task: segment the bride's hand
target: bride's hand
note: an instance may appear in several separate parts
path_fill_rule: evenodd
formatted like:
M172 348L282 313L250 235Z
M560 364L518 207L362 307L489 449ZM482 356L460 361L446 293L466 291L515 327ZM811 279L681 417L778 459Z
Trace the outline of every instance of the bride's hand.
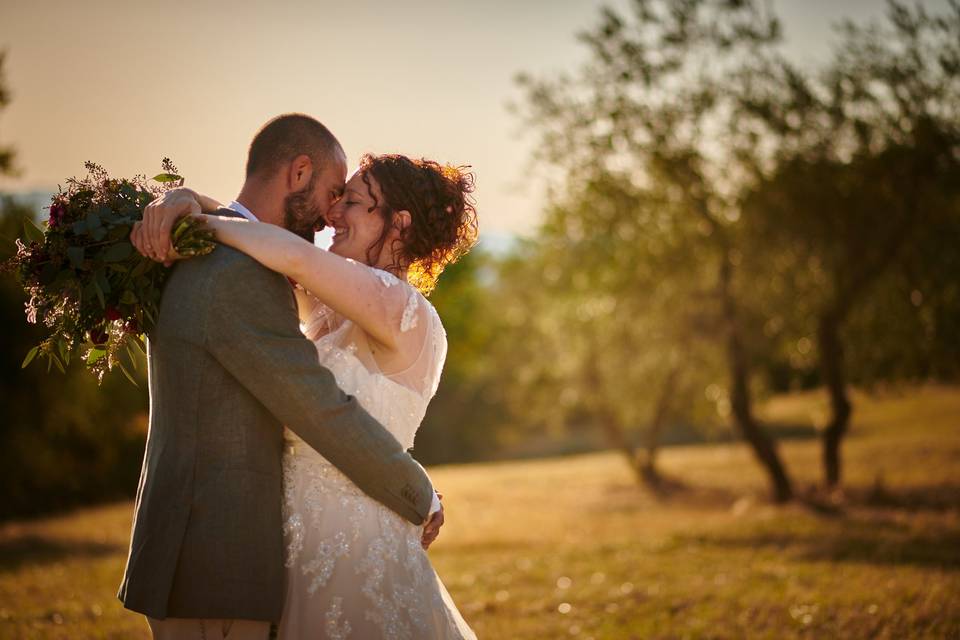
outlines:
M168 265L180 257L173 250L171 239L171 231L175 223L181 218L187 215L199 215L202 211L200 195L188 188L177 188L169 191L153 201L145 208L142 221L135 223L129 240L143 256Z

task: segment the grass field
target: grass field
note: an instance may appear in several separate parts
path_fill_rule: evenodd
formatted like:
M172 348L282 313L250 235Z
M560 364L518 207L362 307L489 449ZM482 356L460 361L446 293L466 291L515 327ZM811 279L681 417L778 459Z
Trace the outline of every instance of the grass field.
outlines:
M619 456L606 453L533 461L432 468L434 481L445 493L447 524L430 554L455 600L482 639L624 638L960 638L960 389L934 386L875 397L856 395L856 414L845 452L848 487L844 499L819 508L797 504L780 508L766 504L764 479L745 448L738 444L670 448L663 453L662 469L686 487L659 501L636 485ZM12 523L0 527L0 638L144 638L148 636L143 618L123 610L113 595L121 577L129 531L131 505L125 502L34 522ZM824 411L820 393L776 397L763 410L769 420L808 424ZM783 443L785 459L801 490L819 478L818 447L814 439Z

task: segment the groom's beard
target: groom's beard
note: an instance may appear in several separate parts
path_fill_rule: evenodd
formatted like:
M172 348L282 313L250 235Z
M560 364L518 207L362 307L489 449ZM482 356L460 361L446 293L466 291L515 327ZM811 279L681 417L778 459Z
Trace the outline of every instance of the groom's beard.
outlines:
M288 194L284 201L284 225L286 229L311 242L314 241L315 228L318 220L323 216L320 207L311 204L313 192L317 178L315 173L307 185L301 190Z

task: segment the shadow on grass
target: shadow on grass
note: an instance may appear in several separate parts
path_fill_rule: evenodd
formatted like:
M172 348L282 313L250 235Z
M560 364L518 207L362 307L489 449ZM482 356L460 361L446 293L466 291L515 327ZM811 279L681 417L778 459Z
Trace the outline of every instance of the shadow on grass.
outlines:
M90 558L102 557L126 551L121 545L86 541L64 541L33 535L24 535L0 541L0 572L11 572L25 565L42 565L65 559Z
M722 487L692 484L672 476L661 476L656 483L644 483L638 482L612 484L603 491L602 498L584 507L588 511L593 511L606 513L639 514L653 509L666 507L692 509L704 509L712 511L727 511L743 496L742 492L738 492Z
M814 485L801 492L798 501L818 514L831 517L843 517L849 509L859 507L892 510L914 513L928 512L941 513L960 510L960 485L945 483L934 485L907 486L890 489L879 480L870 487L847 487L838 492L826 491L822 488Z
M933 511L942 512L952 510L960 510L960 484L952 484L946 483L929 486L916 486L887 488L882 482L878 482L868 489L862 489L854 488L848 491L848 496L847 500L868 506L898 509L908 511Z
M779 528L773 530L770 523L763 523L761 530L681 537L679 541L690 540L704 546L731 549L757 549L778 550L791 559L806 561L851 562L885 565L911 565L940 568L953 571L960 570L960 526L941 522L924 524L922 529L883 514L848 515L821 521L819 527L798 526L786 520L779 520Z

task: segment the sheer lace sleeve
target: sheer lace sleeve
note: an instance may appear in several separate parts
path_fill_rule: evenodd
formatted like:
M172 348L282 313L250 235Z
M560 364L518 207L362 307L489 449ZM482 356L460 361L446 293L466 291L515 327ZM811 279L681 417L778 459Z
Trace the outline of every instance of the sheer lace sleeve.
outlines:
M379 279L384 303L384 308L389 317L389 324L392 328L398 349L394 357L378 363L385 376L429 398L436 390L446 351L446 336L435 310L422 294L413 287L390 273L372 268L373 274Z
M352 351L368 369L381 373L393 381L429 398L435 392L446 351L446 337L436 312L424 296L409 284L388 272L349 260L358 271L351 274L351 279L356 286L356 295L366 298L364 305L354 305L365 313L367 317L347 318L355 327L355 332L347 332L337 336L337 341L344 341L340 346ZM335 318L340 317L320 302L304 322L303 327L305 335L314 340L334 329ZM381 338L389 341L391 348L385 347L360 327L372 325L378 326Z
M336 300L328 305L307 291L301 307L301 329L308 338L315 341L326 335L336 333L330 337L331 343L354 354L368 370L376 372L428 398L435 392L446 353L446 336L436 311L423 295L407 282L384 270L373 268L347 258L337 274Z
M315 296L307 291L301 285L295 285L295 292L298 305L298 311L301 332L309 339L314 341L329 333L335 328L336 316L335 312Z

